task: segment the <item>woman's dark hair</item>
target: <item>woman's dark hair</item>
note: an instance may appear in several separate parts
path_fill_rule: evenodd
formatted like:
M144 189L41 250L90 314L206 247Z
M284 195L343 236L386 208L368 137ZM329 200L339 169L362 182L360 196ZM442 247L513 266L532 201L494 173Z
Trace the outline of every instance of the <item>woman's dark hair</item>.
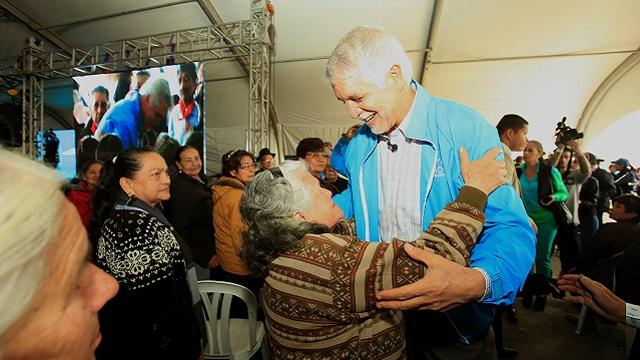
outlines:
M199 151L194 147L190 145L182 145L184 146L180 146L175 153L174 160L174 162L180 162L180 157L183 152L189 149L193 149L197 151ZM199 157L200 155L200 153L198 152Z
M246 156L250 157L253 161L254 157L253 154L244 150L233 150L226 153L222 156L222 174L228 177L232 177L231 171L237 171L241 164L241 159Z
M106 220L110 215L114 205L118 201L126 201L127 196L120 186L119 181L121 177L133 178L137 172L141 170L143 166L140 160L141 156L153 152L152 150L144 149L131 148L119 154L111 161L104 164L93 201L93 206L94 212L90 223L89 232L90 241L95 246L100 235L102 226Z

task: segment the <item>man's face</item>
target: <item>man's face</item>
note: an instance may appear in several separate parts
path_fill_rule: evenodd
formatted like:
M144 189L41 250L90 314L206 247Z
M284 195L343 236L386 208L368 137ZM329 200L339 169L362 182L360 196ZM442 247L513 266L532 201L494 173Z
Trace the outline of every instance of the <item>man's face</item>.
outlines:
M561 156L558 165L561 167L568 167L569 163L572 153L569 151L564 151Z
M273 168L273 156L269 154L268 154L261 157L258 163L261 169L266 170Z
M399 111L402 99L400 95L401 88L400 83L402 80L400 75L391 71L386 75L385 86L381 89L373 84L367 83L362 80L346 79L348 80L338 79L334 80L332 84L333 90L338 100L346 105L349 116L353 119L364 121L374 134L382 134L387 133L396 127L403 119L405 115Z
M102 118L108 109L108 100L107 95L101 92L94 92L93 94L94 100L94 104L91 116L95 124L99 124Z
M309 192L309 202L308 209L300 212L301 216L307 221L323 224L329 227L333 227L343 216L342 210L336 205L332 199L332 195L330 191L320 187L319 180L306 171L300 170L291 175L296 176L302 183L305 191Z
M180 96L186 104L192 102L195 91L196 85L196 80L191 73L183 71L182 70L179 74L178 78L180 90Z
M511 131L512 135L510 141L510 143L506 145L513 151L523 151L526 146L528 141L527 137L528 131L528 125L524 125L524 127L516 131L510 129L506 131Z
M166 119L166 115L168 110L169 104L165 101L159 101L155 107L151 105L150 95L140 97L140 104L143 120L143 124L145 129L157 129Z
M324 152L307 152L304 158L303 158L309 166L309 170L313 176L318 177L320 176L320 173L324 172L329 161L328 155L327 157Z

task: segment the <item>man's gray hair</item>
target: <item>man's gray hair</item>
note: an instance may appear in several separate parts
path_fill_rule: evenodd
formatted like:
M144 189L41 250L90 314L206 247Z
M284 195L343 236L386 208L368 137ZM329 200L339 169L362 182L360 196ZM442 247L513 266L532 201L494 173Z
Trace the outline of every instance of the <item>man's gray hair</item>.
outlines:
M46 275L48 259L46 253L49 247L57 237L60 223L60 210L65 198L60 188L62 183L60 178L54 170L19 155L0 148L0 337L25 311L43 284Z
M383 89L387 73L393 65L398 65L407 84L411 82L413 71L412 65L403 47L397 39L390 34L380 28L363 26L357 26L344 36L337 45L327 63L325 74L326 80L333 84L337 79L349 81L362 80Z
M150 95L150 106L155 107L161 102L165 102L169 105L173 104L172 103L172 98L170 89L168 81L159 77L158 79L151 80L146 82L145 83L140 90L140 95L143 96Z
M311 205L308 190L295 174L299 172L308 172L305 161L286 161L279 167L259 173L247 186L241 201L240 210L243 221L248 225L248 229L244 232L244 240L241 255L253 274L260 276L267 276L267 266L282 253L295 247L301 237L309 233L318 233L330 231L325 225L304 222L293 217L297 212L307 210ZM278 171L284 176L279 178Z

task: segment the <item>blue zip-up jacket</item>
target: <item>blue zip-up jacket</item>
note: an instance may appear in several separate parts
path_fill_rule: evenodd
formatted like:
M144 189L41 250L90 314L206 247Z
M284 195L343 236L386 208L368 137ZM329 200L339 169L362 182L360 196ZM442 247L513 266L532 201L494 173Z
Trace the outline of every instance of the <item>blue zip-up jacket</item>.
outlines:
M415 103L406 132L407 137L423 141L421 177L422 230L426 230L438 212L455 199L464 182L461 174L459 150L462 146L467 150L472 160L477 160L493 147L502 147L495 128L487 123L481 115L469 108L454 102L430 96L419 84L413 82L417 90ZM532 266L535 256L535 234L530 224L522 202L511 186L501 186L489 196L485 212L487 219L484 229L471 255L471 266L483 269L490 278L490 291L481 303L466 304L446 313L464 343L486 333L493 319L495 304L511 304ZM347 146L341 147L344 152L336 155L344 158L349 179L349 188L334 197L334 201L340 206L347 218L355 218L357 234L360 239L374 242L392 239L380 239L379 228L377 136L371 132L368 126L362 126Z
M135 147L141 146L140 141L140 133L142 130L142 117L140 105L140 96L136 91L132 97L118 101L114 106L109 109L100 122L96 131L97 136L100 138L106 135L111 134L118 136L122 142L123 150Z

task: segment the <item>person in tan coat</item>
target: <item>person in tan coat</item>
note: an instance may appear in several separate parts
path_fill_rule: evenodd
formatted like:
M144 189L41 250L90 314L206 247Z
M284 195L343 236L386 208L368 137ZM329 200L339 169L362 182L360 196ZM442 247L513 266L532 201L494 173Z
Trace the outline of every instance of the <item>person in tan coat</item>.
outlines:
M218 280L232 282L246 287L257 295L262 285L262 281L259 281L252 276L249 269L240 257L240 250L242 246L242 232L245 227L240 218L240 201L245 187L254 177L256 170L253 154L243 150L234 150L222 155L222 176L215 181L211 187L213 199L213 220L216 233L216 252L221 269Z

